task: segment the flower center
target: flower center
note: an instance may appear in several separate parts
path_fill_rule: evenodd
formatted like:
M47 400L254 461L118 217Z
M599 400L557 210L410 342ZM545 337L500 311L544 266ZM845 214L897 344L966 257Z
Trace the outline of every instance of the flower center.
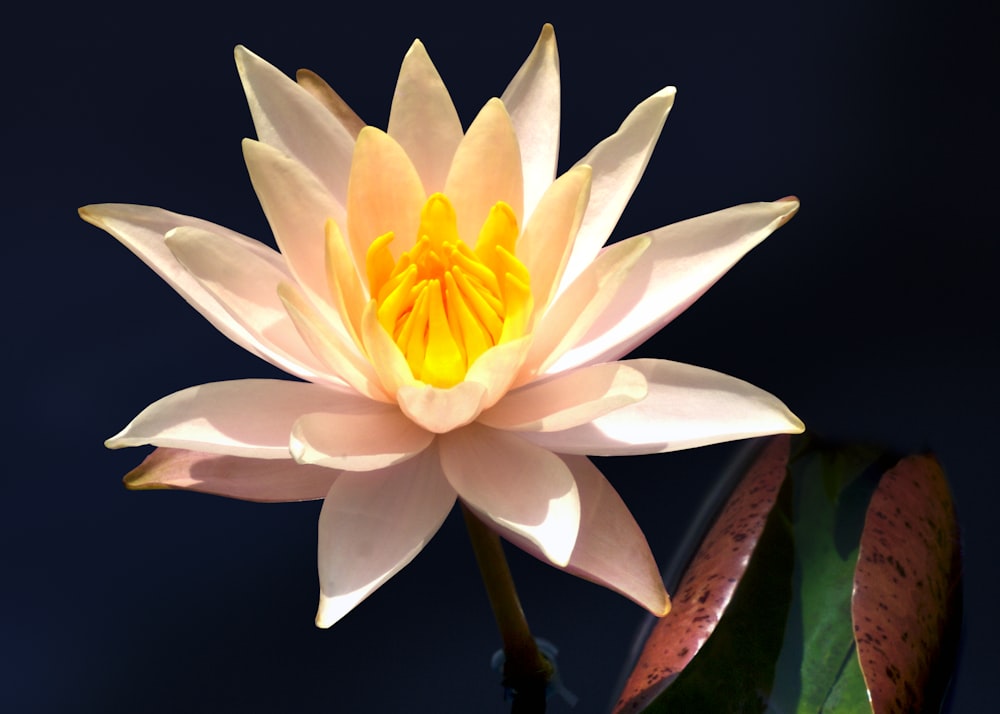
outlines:
M376 302L378 319L402 351L415 378L436 387L447 388L461 382L476 359L488 349L523 335L532 307L529 270L514 256L518 232L517 219L509 205L500 201L492 207L473 249L458 236L454 209L445 195L437 192L428 198L422 209L419 229L414 246L395 260L388 247L395 235L391 231L374 240L367 251L366 268L370 294Z

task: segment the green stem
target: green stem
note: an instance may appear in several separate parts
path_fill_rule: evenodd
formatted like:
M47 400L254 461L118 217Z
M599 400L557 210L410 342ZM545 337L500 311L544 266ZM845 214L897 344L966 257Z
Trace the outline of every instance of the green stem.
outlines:
M491 530L462 503L463 513L470 538L501 636L505 658L502 684L514 693L512 714L539 714L545 711L546 691L553 674L552 665L540 652L527 624L512 578L499 536Z

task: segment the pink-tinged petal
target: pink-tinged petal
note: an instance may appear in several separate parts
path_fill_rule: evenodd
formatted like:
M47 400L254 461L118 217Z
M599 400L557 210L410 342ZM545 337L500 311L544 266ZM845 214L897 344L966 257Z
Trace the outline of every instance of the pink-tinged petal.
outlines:
M470 126L457 150L445 184L445 192L455 208L459 236L470 245L474 244L491 208L499 201L505 201L512 209L520 225L523 221L523 180L520 151L516 134L502 102L495 98L488 101Z
M364 400L308 383L277 380L250 379L203 384L174 393L151 404L117 435L106 441L106 446L112 448L151 445L262 459L289 459L289 437L294 423L301 415L312 412L341 410Z
M360 336L362 316L369 297L366 289L362 283L348 245L338 225L333 220L326 223L326 234L325 267L334 307L342 317L346 329L357 346L362 350L362 344Z
M241 247L269 265L273 270L287 271L282 256L265 245L227 229L203 220L152 207L123 204L89 205L80 209L81 218L108 232L150 267L216 328L234 342L250 352L291 374L307 380L316 380L321 378L308 356L304 363L299 352L294 356L281 350L276 345L260 341L260 337L235 320L229 311L176 259L165 243L165 234L180 226L193 227L210 232Z
M346 335L345 318L334 309L325 266L326 223L331 219L342 224L344 219L343 208L303 165L269 145L248 139L243 142L244 156L253 186L273 232L279 248L296 280L327 320Z
M718 372L681 363L651 359L623 361L646 377L649 391L645 399L598 418L589 424L557 432L521 432L522 437L558 453L609 456L659 453L778 433L800 433L804 428L802 422L776 397L746 382Z
M289 279L288 273L251 251L241 244L200 228L182 227L170 231L164 241L180 263L199 281L239 324L256 337L258 341L281 353L291 355L297 362L307 366L319 376L325 372L323 365L314 357L297 332L277 294L277 285ZM342 380L316 377L313 381L322 381L333 386L344 386Z
M531 216L539 200L556 175L559 144L560 106L560 83L559 62L554 30L551 24L545 24L533 49L506 89L501 98L507 109L519 143L524 177L524 216Z
M351 137L355 139L365 125L365 123L328 83L315 73L307 69L299 69L296 73L296 82L311 95L340 122Z
M478 422L499 429L518 431L559 431L588 423L599 417L645 398L647 394L646 379L640 372L619 361L584 367L524 386L509 393L493 407L479 417Z
M168 448L156 448L143 462L124 477L125 487L134 490L171 489L188 490L244 500L263 502L284 502L316 500L324 497L337 475L336 471L318 466L300 465L289 459L257 459Z
M346 200L348 179L355 137L345 125L308 91L274 67L240 45L234 52L237 65L259 140L294 158L315 175L342 206Z
M585 456L562 456L563 461L573 473L580 496L580 532L565 571L613 590L632 600L659 618L670 611L670 601L657 566L644 535L623 501L610 483ZM529 541L504 529L503 535L526 551L544 561L544 554Z
M374 127L365 127L359 135L355 146L347 198L347 235L359 272L364 276L368 246L377 238L389 232L394 232L394 239L388 246L397 261L403 252L410 249L416 240L419 226L420 212L427 195L417 171L404 150L394 138Z
M454 504L455 492L444 477L434 449L429 449L416 458L381 470L363 473L342 472L333 483L326 497L319 520L318 555L320 598L316 621L317 627L330 627L413 559L438 530Z
M522 384L532 379L537 373L543 373L569 349L576 344L602 314L627 277L631 269L652 243L648 236L637 236L611 245L599 255L569 287L560 294L534 327L534 340L517 383Z
M500 344L487 350L470 366L465 381L476 382L486 389L482 409L491 407L504 396L521 370L532 344L532 335L526 336Z
M643 174L673 103L676 91L674 87L667 87L642 102L629 114L615 133L600 143L579 161L577 165L590 165L593 170L593 182L590 199L564 279L566 285L575 278L591 263L611 234Z
M463 136L462 125L446 87L421 42L417 40L412 45L403 60L393 99L388 126L388 134L398 141L412 161L421 179L427 194L442 191L454 154Z
M517 255L527 268L531 277L531 287L537 314L543 313L553 298L567 264L581 219L586 209L591 182L591 169L586 166L577 166L561 176L545 191L534 213L530 217L517 246Z
M387 402L392 401L382 388L376 373L364 355L360 354L352 340L329 327L306 299L291 284L283 283L278 288L278 294L288 314L304 342L316 356L327 366L328 370L344 381L359 393L373 400Z
M424 384L400 387L396 395L400 410L411 420L424 429L434 433L445 433L466 425L473 421L482 411L487 389L477 382L464 381L446 389L439 388Z
M350 471L370 471L384 468L408 459L426 449L434 438L433 434L420 428L393 406L370 402L360 408L335 413L329 412L308 414L299 418L292 430L290 446L292 456L297 462Z
M559 371L583 364L608 361L621 357L643 342L687 308L745 254L791 218L798 208L798 200L784 199L776 202L745 204L670 225L649 233L652 245L639 260L603 314L576 346L565 354L549 371Z
M580 500L576 483L570 470L560 458L509 433L474 424L439 437L441 463L446 476L463 501L486 522L524 538L535 545L549 561L560 567L567 565L578 539L580 523Z

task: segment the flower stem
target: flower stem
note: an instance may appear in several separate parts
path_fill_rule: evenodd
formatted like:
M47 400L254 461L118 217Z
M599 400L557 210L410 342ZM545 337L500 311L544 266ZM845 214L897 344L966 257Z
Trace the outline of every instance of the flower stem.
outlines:
M547 688L553 674L553 667L540 651L530 631L521 606L499 536L486 525L462 503L463 515L480 570L501 636L505 658L502 684L513 692L512 714L532 714L545 712Z

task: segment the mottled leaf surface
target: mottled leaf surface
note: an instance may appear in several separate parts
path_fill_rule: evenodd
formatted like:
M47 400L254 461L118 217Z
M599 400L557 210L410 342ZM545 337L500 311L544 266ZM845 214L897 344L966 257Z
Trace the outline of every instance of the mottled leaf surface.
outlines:
M791 441L786 435L772 438L750 467L696 553L673 598L673 610L657 623L646 642L636 666L624 688L615 712L639 712L662 692L703 646L729 604L761 535L785 477Z
M770 714L877 714L938 711L952 668L960 614L960 559L957 523L944 474L933 457L919 456L899 460L881 450L853 445L831 445L806 435L772 438L748 470L693 559L674 598L675 610L655 626L616 707L616 712L758 712Z
M913 456L904 459L884 475L870 503L861 542L852 607L859 658L875 714L902 712L933 711L938 707L950 672L960 604L960 547L958 525L945 476L938 462L932 456Z

